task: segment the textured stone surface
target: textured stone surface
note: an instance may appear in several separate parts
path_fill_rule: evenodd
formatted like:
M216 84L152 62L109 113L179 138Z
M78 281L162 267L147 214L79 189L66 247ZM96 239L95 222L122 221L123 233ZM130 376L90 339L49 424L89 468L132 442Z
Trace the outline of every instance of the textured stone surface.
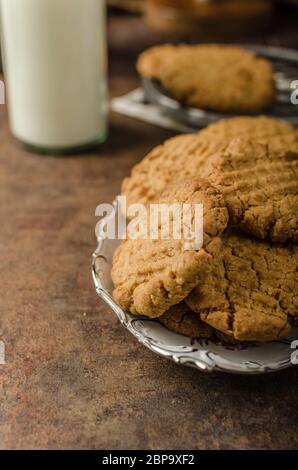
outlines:
M153 449L298 448L297 421L297 390L298 368L267 376L249 378L224 375L205 375L194 370L178 366L147 351L122 327L108 308L95 295L90 274L90 256L94 246L95 206L102 201L111 201L120 188L121 180L141 157L170 134L157 128L115 115L111 119L110 140L96 152L81 156L57 158L34 155L20 149L9 135L4 110L0 106L0 257L1 261L0 338L5 341L7 364L0 367L0 448L68 448ZM121 54L111 64L112 75L111 86L115 95L130 89L137 84L129 71L132 65Z

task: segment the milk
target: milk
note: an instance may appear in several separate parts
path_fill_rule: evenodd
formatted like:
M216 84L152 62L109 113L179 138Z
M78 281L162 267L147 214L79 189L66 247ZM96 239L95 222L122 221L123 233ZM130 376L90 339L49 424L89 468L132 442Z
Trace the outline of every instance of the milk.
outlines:
M1 0L1 22L4 62L5 78L11 129L14 135L23 142L47 150L60 150L83 146L104 140L106 133L106 59L105 0Z

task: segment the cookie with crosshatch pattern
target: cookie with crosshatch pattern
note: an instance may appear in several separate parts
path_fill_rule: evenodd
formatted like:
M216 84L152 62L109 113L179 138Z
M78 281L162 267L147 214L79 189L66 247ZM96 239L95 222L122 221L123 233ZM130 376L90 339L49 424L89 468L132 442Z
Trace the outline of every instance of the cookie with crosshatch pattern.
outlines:
M231 140L227 138L208 138L200 133L193 135L183 135L172 138L156 148L138 165L132 171L131 176L124 181L122 188L129 204L137 202L146 203L152 201L171 181L180 180L189 176L199 176L209 180L224 193L230 216L230 225L237 226L249 234L261 239L269 239L276 242L298 241L297 207L298 203L298 146L296 154L295 147L289 146L271 146L265 143L265 137L259 142L253 139L239 138ZM270 128L273 133L276 126L274 122ZM289 132L289 142L295 132ZM282 124L277 124L279 129L283 128Z
M236 226L250 235L260 239L268 239L274 242L283 243L290 241L298 242L298 153L291 152L275 151L271 149L266 145L243 139L234 139L225 150L216 152L206 161L201 170L201 175L223 192L229 212L229 226Z
M220 236L227 226L228 215L223 195L208 182L201 179L189 178L169 185L156 201L157 203L170 205L177 203L181 206L188 203L191 208L191 219L193 223L195 212L195 204L203 204L204 211L203 230L203 246L199 249L190 249L185 247L185 238L176 239L170 234L169 239L149 239L127 239L123 241L114 254L112 270L112 278L115 288L113 294L115 301L124 309L133 314L141 314L151 317L159 317L171 307L182 301L192 290L197 284L197 280L200 273L210 261L220 250Z
M239 341L271 341L285 338L290 332L293 324L298 317L298 301L297 290L298 276L297 272L298 262L298 245L282 246L248 238L240 233L228 233L223 236L222 249L218 256L212 259L202 274L197 286L185 300L191 310L197 312L202 320L217 331L224 334L228 338Z
M283 151L298 151L298 130L289 123L263 116L257 117L238 117L221 120L194 134L179 135L167 140L153 149L137 164L133 168L130 176L124 179L122 186L122 194L126 196L129 203L141 202L145 203L157 197L167 184L177 178L182 178L188 176L197 176L203 162L211 155L218 150L223 149L235 138L243 138L268 145L270 150Z

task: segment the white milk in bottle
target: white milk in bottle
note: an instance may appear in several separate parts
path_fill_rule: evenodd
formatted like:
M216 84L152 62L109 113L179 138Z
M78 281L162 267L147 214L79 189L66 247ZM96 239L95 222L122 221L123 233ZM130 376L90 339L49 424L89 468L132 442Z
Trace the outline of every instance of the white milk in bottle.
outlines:
M106 134L106 111L107 107L106 86L106 13L104 0L1 0L1 26L5 79L11 130L15 137L22 142L45 152L66 152L86 147L104 141Z

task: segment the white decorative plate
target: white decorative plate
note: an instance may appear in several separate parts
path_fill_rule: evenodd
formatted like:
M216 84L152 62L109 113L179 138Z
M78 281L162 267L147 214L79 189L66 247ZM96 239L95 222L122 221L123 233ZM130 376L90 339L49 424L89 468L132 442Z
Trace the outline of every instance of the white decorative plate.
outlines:
M211 340L193 339L169 331L157 321L142 317L132 316L121 309L114 301L111 295L113 286L110 274L113 254L118 244L118 240L99 239L97 248L93 254L92 265L92 274L97 294L116 314L123 325L145 346L152 351L177 363L194 367L204 372L218 371L245 374L259 374L277 371L291 366L291 355L293 351L291 347L291 342L298 339L298 332L297 328L292 332L291 336L284 340L275 342L224 346ZM102 219L101 223L105 225L107 219Z

